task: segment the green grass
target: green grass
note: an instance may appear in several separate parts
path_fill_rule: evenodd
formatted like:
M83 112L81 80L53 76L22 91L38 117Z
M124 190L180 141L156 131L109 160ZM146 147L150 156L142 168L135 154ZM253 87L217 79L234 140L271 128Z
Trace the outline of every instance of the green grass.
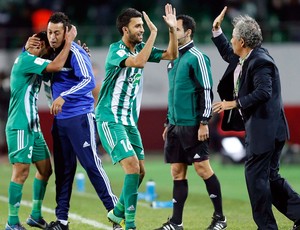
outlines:
M250 205L246 189L244 177L243 165L221 164L219 158L212 158L211 163L221 183L222 189L224 213L227 217L228 221L228 229L235 230L244 229L257 229L252 219ZM188 174L189 182L189 194L184 211L184 224L185 230L205 229L210 223L213 210L212 205L206 191L204 182L198 177L191 166ZM70 219L70 229L75 230L83 230L102 229L85 223L86 219L95 221L103 224L103 229L110 229L110 224L106 218L106 210L104 209L88 179L86 179L86 193L78 193L75 188L75 183L71 203L70 213L78 215ZM164 164L162 156L157 155L155 156L149 156L146 160L146 177L140 188L139 192L144 192L146 181L152 178L156 183L156 191L159 196L157 200L171 200L172 188L172 182L169 165ZM152 209L146 201L141 200L138 202L137 221L137 226L139 230L148 230L159 227L172 213L172 209ZM5 162L0 165L0 229L4 228L7 217L7 200L6 202L8 184L11 176L11 166ZM119 165L113 166L108 160L102 163L111 181L111 184L116 194L119 195L123 181L123 173ZM54 174L49 182L44 204L47 209L43 214L46 220L55 220L55 216L53 212L48 212L56 208L55 195ZM282 165L281 170L281 174L288 179L294 187L296 191L300 191L299 174L299 166L295 165ZM32 166L30 176L24 186L23 197L24 201L31 202L31 186L35 170ZM274 209L279 228L283 230L291 229L292 223ZM22 204L20 211L20 217L23 223L24 223L31 210L27 202ZM77 167L79 171L83 171L81 167Z

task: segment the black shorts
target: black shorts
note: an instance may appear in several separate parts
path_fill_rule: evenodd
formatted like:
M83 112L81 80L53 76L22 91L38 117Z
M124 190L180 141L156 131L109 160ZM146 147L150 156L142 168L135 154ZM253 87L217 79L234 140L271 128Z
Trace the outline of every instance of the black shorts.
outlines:
M198 132L199 126L182 126L168 125L167 135L164 148L165 156L165 163L185 163L189 165L193 164L194 162L198 162L209 159L209 155L208 150L209 140L203 141L198 141Z

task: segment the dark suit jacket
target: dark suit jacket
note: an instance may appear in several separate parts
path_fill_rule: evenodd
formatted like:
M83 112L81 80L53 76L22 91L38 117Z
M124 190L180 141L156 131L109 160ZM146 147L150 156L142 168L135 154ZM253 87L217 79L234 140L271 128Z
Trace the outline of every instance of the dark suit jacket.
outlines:
M275 140L282 141L289 139L288 125L285 117L281 95L281 87L279 73L273 59L269 54L267 50L261 47L256 47L243 64L239 90L238 95L238 99L241 105L241 110L245 127L246 135L246 148L247 154L251 153L260 154L265 152L274 150L275 146ZM222 100L229 100L233 98L233 73L239 59L239 57L233 53L233 49L224 34L212 39L223 59L229 64L218 86L218 92Z

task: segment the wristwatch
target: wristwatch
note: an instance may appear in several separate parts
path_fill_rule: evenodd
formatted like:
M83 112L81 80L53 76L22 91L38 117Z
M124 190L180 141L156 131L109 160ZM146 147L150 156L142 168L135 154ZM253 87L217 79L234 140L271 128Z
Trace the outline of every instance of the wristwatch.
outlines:
M200 121L200 124L204 125L208 125L209 121L207 120L202 120L204 121Z

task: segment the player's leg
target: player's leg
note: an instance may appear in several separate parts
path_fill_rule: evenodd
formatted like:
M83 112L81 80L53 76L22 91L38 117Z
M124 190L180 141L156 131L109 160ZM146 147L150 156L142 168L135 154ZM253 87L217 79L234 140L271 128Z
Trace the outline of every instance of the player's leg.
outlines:
M190 157L194 162L194 167L198 175L204 180L208 194L212 202L214 209L213 218L212 216L212 221L208 229L214 229L217 225L221 229L226 229L227 225L227 221L225 216L223 214L222 199L221 186L219 181L216 175L211 167L209 160L208 145L208 141L204 141L198 143L195 147L190 150Z
M6 136L8 147L8 154L9 160L12 165L12 175L8 190L8 214L7 229L21 226L19 218L19 210L21 202L22 196L23 185L29 175L30 165L32 161L33 138L33 134L23 130L11 130L6 132Z
M34 180L33 185L33 203L32 210L31 214L27 220L27 224L33 227L45 228L47 225L46 221L43 219L41 209L45 194L48 181L52 173L52 168L50 158L50 153L46 143L43 136L41 132L34 133L35 137L35 143L33 151L33 155L32 160L35 165L37 169Z
M60 223L66 227L68 223L68 214L70 206L70 202L74 177L76 172L77 162L76 156L73 152L72 146L69 140L68 133L71 128L73 127L69 127L65 120L68 119L55 119L52 130L53 144L53 149L54 169L55 173L56 193L56 201L57 205L55 210L56 216Z
M184 207L188 194L188 182L186 177L187 171L187 161L185 156L185 152L181 145L180 138L177 131L177 127L173 125L169 125L168 127L165 144L164 146L165 162L171 164L171 173L173 180L173 212L171 218L159 228L156 230L170 229L174 229L179 230L183 229L183 211Z
M76 132L70 133L69 135L74 151L76 154L80 163L86 171L89 178L99 197L108 211L113 209L118 199L114 194L111 187L110 181L102 165L101 159L99 157L97 153L96 140L96 136L95 122L93 114L83 114L85 115L78 116L71 119L71 124Z
M110 155L113 163L115 164L119 162L123 169L125 173L124 183L123 186L119 201L117 203L113 211L108 214L108 218L113 221L121 221L124 216L126 220L126 228L135 228L135 218L137 198L137 191L140 179L140 173L139 160L130 141L128 132L127 128L122 125L114 123L100 122L102 123L98 123L98 127L99 135L101 139L103 146ZM139 154L143 154L142 150ZM144 157L138 156L142 159Z

